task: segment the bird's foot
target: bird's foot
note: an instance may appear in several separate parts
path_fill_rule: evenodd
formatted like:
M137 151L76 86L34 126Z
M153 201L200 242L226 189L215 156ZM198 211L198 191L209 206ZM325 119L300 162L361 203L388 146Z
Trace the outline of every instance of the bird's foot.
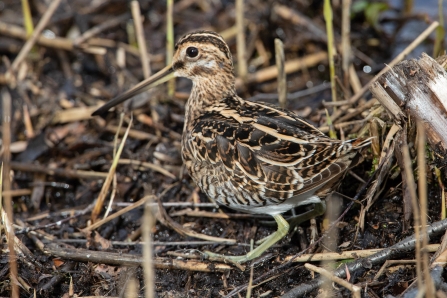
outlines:
M205 251L204 254L205 258L210 260L212 261L216 261L225 263L229 263L235 266L241 270L241 271L245 271L245 266L241 265L244 263L248 261L249 261L247 255L239 256L231 256L214 253L213 252Z
M241 256L230 256L222 255L210 252L205 252L205 256L211 260L223 261L231 263L235 265L239 265L246 262L254 259L260 256L269 248L276 243L281 239L288 233L289 229L289 225L285 219L280 215L273 215L274 218L278 226L278 230L271 235L263 239L262 243L258 246L249 252L245 255Z

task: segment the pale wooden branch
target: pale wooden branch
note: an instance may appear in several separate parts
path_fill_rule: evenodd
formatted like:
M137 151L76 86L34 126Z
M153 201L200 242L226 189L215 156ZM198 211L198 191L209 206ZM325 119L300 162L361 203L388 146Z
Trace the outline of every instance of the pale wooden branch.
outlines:
M384 74L374 83L370 89L373 94L394 118L396 122L403 121L403 115L412 117L422 122L426 131L428 142L436 149L447 152L447 135L446 131L447 123L447 93L445 92L447 84L447 73L443 67L437 61L425 54L418 60L407 60L400 63ZM437 60L444 61L446 57L442 57Z
M141 265L142 261L141 255L119 253L81 249L75 249L59 246L55 244L48 244L43 247L43 252L48 255L59 257L65 259L85 262L89 262L114 265L127 266L137 266ZM205 262L194 260L186 260L166 258L158 258L158 257L153 260L154 267L158 269L171 269L208 272L227 272L231 269L231 265L215 263L211 265L209 262Z

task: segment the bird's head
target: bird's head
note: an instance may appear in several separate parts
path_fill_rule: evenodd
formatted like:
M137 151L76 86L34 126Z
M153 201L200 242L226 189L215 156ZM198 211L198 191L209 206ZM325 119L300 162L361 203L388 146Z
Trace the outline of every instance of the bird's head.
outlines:
M174 77L185 77L191 79L196 87L203 87L210 94L214 91L223 95L234 90L234 82L233 65L231 53L227 44L219 34L211 31L198 31L184 36L179 40L175 46L175 52L172 64L167 66L149 78L141 82L129 90L111 100L95 111L92 115L100 115L122 102L136 95L165 82Z
M233 65L231 53L227 44L219 34L211 31L198 31L184 36L176 43L172 66L175 76L188 78L196 82L202 79L212 79L217 76L224 75L233 75Z

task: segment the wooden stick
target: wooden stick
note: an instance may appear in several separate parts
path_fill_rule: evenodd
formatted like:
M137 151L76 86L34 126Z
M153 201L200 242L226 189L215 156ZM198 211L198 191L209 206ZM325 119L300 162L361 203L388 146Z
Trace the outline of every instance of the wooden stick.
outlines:
M141 265L142 259L141 255L97 251L82 249L73 249L59 246L57 245L51 244L43 246L43 252L46 254L66 259L84 262L91 262L104 264L128 266L137 266ZM209 262L204 262L193 260L186 260L166 258L154 258L153 262L156 269L171 269L207 272L229 272L233 267L225 264L213 263L211 266Z
M447 134L445 133L447 125L447 120L445 116L447 113L447 94L444 87L447 86L447 73L444 69L437 61L423 53L421 60L408 60L404 61L382 76L372 85L371 90L373 94L395 119L395 122L400 123L404 118L404 112L422 122L425 128L427 139L434 149L441 149L441 151L447 152ZM403 107L406 111L401 111Z

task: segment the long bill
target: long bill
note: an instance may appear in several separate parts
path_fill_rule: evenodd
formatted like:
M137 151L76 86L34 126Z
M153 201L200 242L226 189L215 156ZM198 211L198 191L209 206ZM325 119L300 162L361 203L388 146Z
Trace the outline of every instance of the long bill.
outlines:
M163 83L169 80L174 77L174 70L171 64L150 77L141 82L122 94L114 98L102 106L92 113L92 116L101 115L108 111L111 108L121 103L134 96Z

